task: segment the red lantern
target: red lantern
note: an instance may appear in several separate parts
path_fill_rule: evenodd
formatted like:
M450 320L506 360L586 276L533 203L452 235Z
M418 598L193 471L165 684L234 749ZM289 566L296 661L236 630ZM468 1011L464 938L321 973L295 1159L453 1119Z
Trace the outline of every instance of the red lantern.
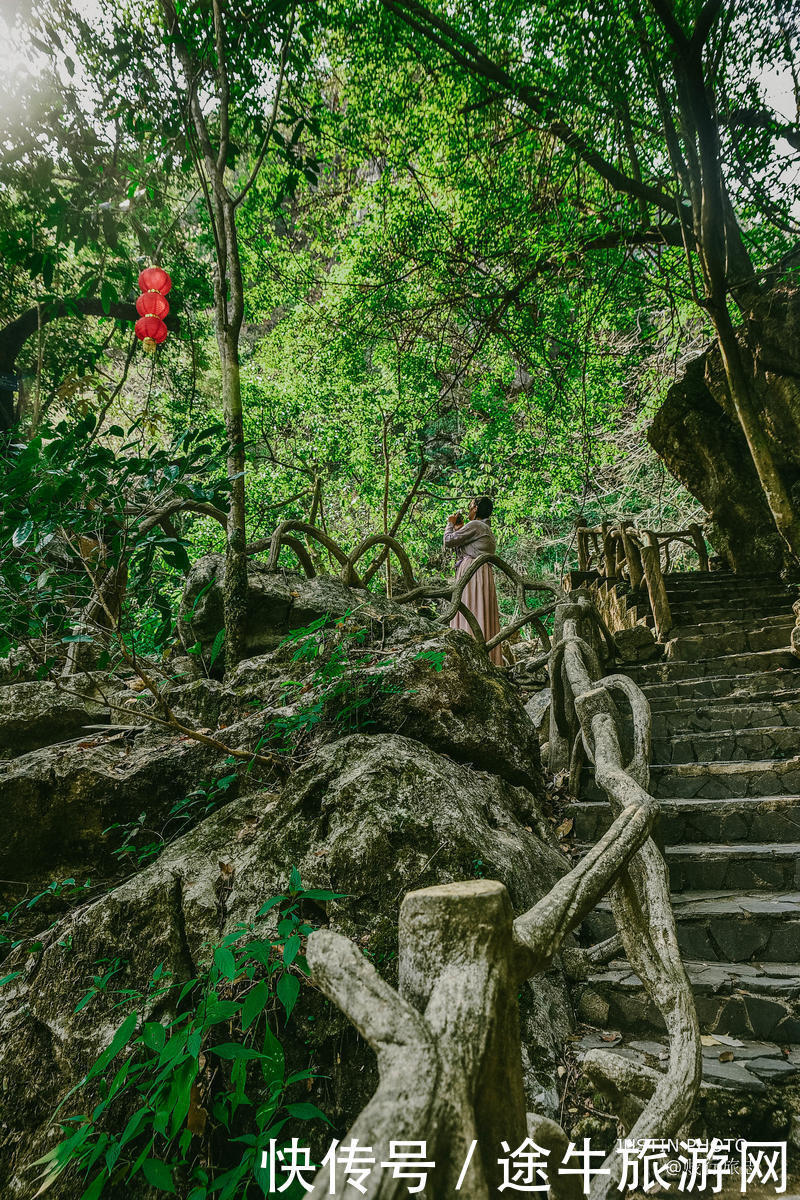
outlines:
M169 302L162 293L155 291L149 291L142 294L136 301L136 309L140 316L144 316L153 315L163 320L168 314L170 310Z
M143 294L136 300L136 309L140 316L135 325L136 336L142 341L144 351L153 354L157 344L162 343L169 334L163 319L170 311L169 303L165 298L172 285L170 275L160 267L153 266L145 269L139 275L138 284Z
M167 327L158 316L150 315L140 316L135 325L135 334L142 341L144 350L149 353L154 353L157 344L162 343L168 335Z
M166 295L169 291L172 285L171 279L168 273L161 268L154 266L143 270L139 275L138 284L142 292L154 291Z

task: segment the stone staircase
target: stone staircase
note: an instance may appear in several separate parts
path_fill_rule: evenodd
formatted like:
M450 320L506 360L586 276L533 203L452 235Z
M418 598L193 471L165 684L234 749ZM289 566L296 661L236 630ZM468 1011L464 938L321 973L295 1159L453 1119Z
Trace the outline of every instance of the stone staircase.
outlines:
M673 617L673 632L661 660L626 668L650 700L653 719L651 789L663 806L658 837L669 867L679 942L695 994L704 1041L704 1093L724 1087L747 1093L766 1093L774 1080L800 1081L800 662L789 650L796 590L773 578L697 572L664 576ZM579 1014L587 1023L621 1034L615 1049L653 1064L664 1056L663 1023L626 961L613 961L589 976L578 997ZM611 821L609 809L588 768L583 775L580 800L572 806L577 843L594 843ZM600 905L582 927L586 944L595 944L615 932L608 905ZM607 1034L583 1038L582 1047L609 1046Z

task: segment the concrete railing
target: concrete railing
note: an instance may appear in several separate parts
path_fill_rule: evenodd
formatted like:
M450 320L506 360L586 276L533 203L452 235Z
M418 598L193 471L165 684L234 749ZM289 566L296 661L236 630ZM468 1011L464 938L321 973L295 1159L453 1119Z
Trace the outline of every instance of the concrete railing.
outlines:
M608 897L627 958L664 1020L669 1040L669 1064L663 1075L608 1051L592 1050L583 1061L586 1074L611 1098L631 1138L668 1138L680 1128L692 1108L701 1077L700 1036L692 993L678 950L666 865L650 835L659 807L649 790L650 710L644 694L627 676L602 673L609 638L587 592L560 595L558 587L516 576L523 599L528 590L551 590L557 594L554 637L549 656L552 691L551 770L575 764L583 753L592 762L597 783L607 793L613 820L606 834L530 910L514 918L505 886L489 880L458 882L406 894L399 919L399 981L395 991L354 944L333 930L318 930L309 937L307 956L315 985L340 1008L376 1052L380 1077L378 1088L347 1134L381 1163L390 1159L390 1142L425 1140L433 1168L424 1194L439 1199L458 1191L470 1200L483 1200L499 1188L499 1143L519 1146L529 1136L559 1162L569 1143L559 1123L525 1109L517 996L522 983L548 970L572 932L602 899ZM371 1172L364 1195L394 1200L405 1194L405 1182L391 1171ZM462 588L415 585L410 575L406 600L451 594L443 622L459 608ZM612 1153L593 1182L591 1196L606 1197L617 1189L621 1158ZM579 1194L573 1176L550 1176L551 1196L571 1200ZM346 1193L344 1177L331 1189L330 1171L323 1167L313 1186L315 1196ZM288 529L284 526L273 537L270 561L274 566ZM357 554L338 559L351 582ZM583 961L603 958L589 951Z
M393 596L395 602L402 604L449 598L450 604L434 619L446 626L458 612L462 613L476 639L486 645L487 651L508 639L526 625L531 624L536 631L545 651L550 650L550 638L543 620L555 612L555 600L563 598L564 592L556 582L527 577L498 555L485 554L475 558L459 578L418 584L409 556L401 543L389 535L377 534L365 539L349 554L333 539L315 526L301 521L286 521L277 527L271 537L251 544L247 549L250 555L269 550L267 569L277 571L281 548L286 547L295 554L308 577L316 576L316 569L307 548L294 534L304 535L324 548L339 565L342 582L354 588L363 588L373 573L370 565L362 577L355 569L363 557L378 547L394 556L399 564L405 590ZM487 563L506 576L513 583L515 599L515 615L494 637L486 641L475 616L462 601L463 592L471 578ZM527 608L528 593L543 593L553 596L553 601L541 607Z
M663 641L672 627L672 618L663 575L671 566L671 550L674 545L687 546L696 552L700 571L709 571L709 557L700 526L694 523L684 530L658 531L634 528L632 521L622 521L615 525L605 521L600 527L590 528L581 518L576 525L579 570L585 574L594 568L609 583L625 578L633 589L639 589L645 581L657 636Z

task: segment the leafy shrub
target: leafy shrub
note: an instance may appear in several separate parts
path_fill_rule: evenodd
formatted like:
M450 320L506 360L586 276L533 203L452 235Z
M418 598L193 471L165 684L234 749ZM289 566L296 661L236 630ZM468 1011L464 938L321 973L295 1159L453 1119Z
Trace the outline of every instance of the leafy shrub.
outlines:
M40 1192L67 1173L80 1182L80 1200L98 1200L110 1185L126 1187L139 1178L163 1192L196 1200L228 1200L266 1193L269 1171L261 1167L262 1151L273 1140L281 1147L283 1130L289 1121L325 1121L323 1113L311 1102L291 1098L292 1088L314 1078L309 1068L287 1074L283 1047L273 1028L277 1011L290 1018L308 968L303 952L304 940L313 928L301 914L304 901L324 902L341 898L336 892L303 887L297 869L292 869L288 890L264 903L252 924L239 926L206 954L194 978L180 983L161 965L154 970L144 991L121 990L117 1007L130 1008L108 1045L78 1084L63 1099L53 1119L79 1093L88 1101L85 1112L60 1120L61 1140L35 1164L41 1166ZM100 992L109 992L122 966L117 959L100 972L75 1010L87 1007ZM175 1014L160 1021L141 1018L156 1005Z

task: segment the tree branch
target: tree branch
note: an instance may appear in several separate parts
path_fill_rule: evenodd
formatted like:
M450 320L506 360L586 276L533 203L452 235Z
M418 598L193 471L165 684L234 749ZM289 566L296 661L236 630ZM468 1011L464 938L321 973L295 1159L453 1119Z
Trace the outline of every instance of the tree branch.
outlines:
M651 7L660 21L663 28L675 47L683 53L688 53L690 46L690 41L677 19L671 0L650 0Z
M475 77L499 86L507 93L517 99L544 121L549 121L549 131L617 190L656 205L664 211L678 215L678 202L660 188L638 181L619 170L588 145L585 139L562 119L550 120L543 100L531 86L515 81L507 71L482 52L478 46L449 23L427 9L417 0L381 0L382 4L416 32L442 49L457 63Z
M291 14L288 32L282 46L274 100L266 132L264 136L253 168L246 182L238 194L233 199L234 208L241 203L257 178L276 125L278 108L283 86L288 51L294 29L295 15L294 7Z
M773 114L764 109L748 108L739 108L731 111L727 116L720 116L721 123L730 127L735 127L745 129L763 129L771 133L773 137L783 139L796 149L800 151L800 124L795 123L791 124L779 122Z
M722 0L707 0L700 13L690 40L689 47L690 53L699 54L706 43L722 9Z
M134 304L115 302L104 308L101 300L95 297L74 297L61 300L49 305L43 304L38 308L33 307L0 330L0 370L12 370L18 354L27 339L37 332L40 318L42 326L57 318L74 316L108 317L133 324L139 318ZM179 329L180 321L171 313L166 320L167 327L173 331Z

